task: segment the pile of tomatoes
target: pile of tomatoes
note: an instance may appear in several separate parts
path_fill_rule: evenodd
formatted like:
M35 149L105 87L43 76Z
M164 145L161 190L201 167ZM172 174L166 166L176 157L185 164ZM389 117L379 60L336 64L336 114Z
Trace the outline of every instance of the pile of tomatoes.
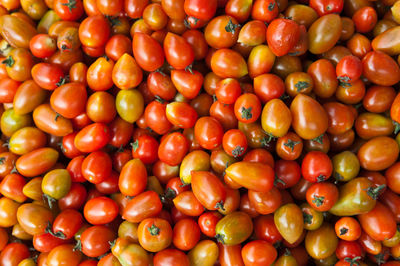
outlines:
M230 266L379 265L400 266L400 163L400 92L400 1L391 0L20 0L0 0L0 266L7 266L119 266Z

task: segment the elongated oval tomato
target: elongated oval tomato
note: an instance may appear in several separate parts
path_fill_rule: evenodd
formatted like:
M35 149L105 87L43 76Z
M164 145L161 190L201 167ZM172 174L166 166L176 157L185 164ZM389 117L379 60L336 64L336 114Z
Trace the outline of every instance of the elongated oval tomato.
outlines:
M164 62L164 52L160 44L154 39L145 33L135 32L133 36L133 40L132 44L134 57L135 57L136 61L143 70L151 72L156 70L162 66Z
M85 86L83 84L75 82L71 82L63 85L54 90L50 98L50 104L54 111L66 118L73 118L79 115L85 111L86 102L87 98L87 94Z
M176 88L185 98L190 99L194 99L199 93L202 87L204 78L203 79L203 75L199 72L194 70L190 72L185 70L172 70L171 73L171 79L173 83Z
M40 148L32 151L18 158L15 165L19 173L27 177L32 177L37 176L44 173L53 167L56 163L60 154L55 150L51 148L46 147L44 148Z
M189 66L193 62L194 58L194 52L190 44L182 37L174 33L168 32L164 40L164 51L167 62L175 69L182 70Z
M233 50L229 49L219 49L211 56L211 68L214 73L218 76L224 78L240 78L248 74L248 70L247 65L241 54Z
M39 63L32 67L31 72L33 80L42 88L48 90L52 90L56 89L59 85L63 83L65 76L62 69L58 66L54 64L46 63Z
M200 201L203 206L209 210L223 209L223 205L225 201L226 195L226 191L223 184L217 176L210 172L206 171L192 171L192 177L191 182L192 190L197 199Z
M65 136L73 132L72 124L70 120L61 116L61 115L57 113L51 108L50 104L43 104L35 108L33 112L33 119L37 127L43 131L50 134L57 136Z
M122 169L119 179L119 188L122 194L129 196L135 196L141 193L145 190L147 183L147 171L144 164L138 159L133 159L126 163Z
M273 186L275 176L274 175L274 170L269 165L261 163L253 162L247 162L243 161L231 164L225 171L226 175L239 185L252 190L260 192L268 192Z
M147 218L158 215L162 209L162 204L160 200L159 196L156 192L152 191L147 191L138 195L128 202L123 212L122 217L128 221L133 223L137 223L142 221Z
M110 137L110 133L108 128L105 124L99 123L94 123L85 127L79 131L75 138L74 142L75 146L79 151L84 152L91 152L96 151L100 149L106 145L109 141Z

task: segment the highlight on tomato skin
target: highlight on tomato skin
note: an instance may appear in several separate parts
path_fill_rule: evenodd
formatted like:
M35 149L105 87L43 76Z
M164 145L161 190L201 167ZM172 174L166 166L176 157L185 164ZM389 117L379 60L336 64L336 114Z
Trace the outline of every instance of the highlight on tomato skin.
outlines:
M106 0L0 0L0 266L44 266L49 265L98 266L198 266L333 265L337 266L400 265L400 92L400 1L395 0Z

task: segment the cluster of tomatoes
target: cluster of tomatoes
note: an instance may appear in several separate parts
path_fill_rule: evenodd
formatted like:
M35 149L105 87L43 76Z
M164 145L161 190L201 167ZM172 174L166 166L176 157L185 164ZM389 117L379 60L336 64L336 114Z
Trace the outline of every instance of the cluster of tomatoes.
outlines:
M127 0L0 0L0 130L0 266L93 266L196 266L337 265L400 265L400 180L399 144L400 140L400 96L397 92L400 79L400 1L391 0Z

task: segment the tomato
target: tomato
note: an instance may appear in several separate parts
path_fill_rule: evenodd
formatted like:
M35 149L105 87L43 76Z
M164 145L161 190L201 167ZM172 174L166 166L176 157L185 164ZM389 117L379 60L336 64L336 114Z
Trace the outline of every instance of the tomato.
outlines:
M101 47L105 45L109 37L110 33L110 28L108 22L105 17L100 15L96 15L85 18L79 26L79 38L82 44L82 45L93 48ZM103 31L97 31L100 27Z
M66 244L67 242L66 240L56 237L49 233L44 233L46 234L42 234L33 236L33 247L40 252L49 252L56 247L63 244Z
M280 191L276 188L275 187L273 188L267 192L258 192L250 190L248 191L248 195L250 203L251 204L252 204L257 212L264 215L267 214L273 213L275 210L279 208L282 202L282 197Z
M358 177L351 180L341 187L339 191L339 197L334 206L329 210L332 214L340 216L349 216L356 215L369 212L373 209L376 203L377 194L375 189L372 186L372 182L365 178L361 177Z
M215 0L209 1L206 5L204 2L197 0L185 0L184 3L184 10L187 15L190 16L203 20L210 20L214 15L217 9L217 1Z
M61 68L58 66L54 64L44 63L38 63L32 67L31 72L33 80L42 88L48 90L52 90L56 89L60 85L64 84L65 80L65 76Z
M79 131L75 138L74 142L75 146L79 151L84 152L93 152L98 150L105 146L108 142L110 137L109 129L105 124L99 123L94 123L85 127Z
M320 182L322 183L317 183L312 185L307 191L306 196L307 202L315 209L319 211L327 211L331 209L333 205L337 202L339 196L339 192L335 185L325 182Z
M59 155L57 151L51 148L44 147L46 148L42 148L36 149L18 158L15 165L19 173L27 177L32 177L37 176L49 170L57 161Z
M331 225L324 223L321 227L316 230L310 231L306 234L305 244L307 251L312 258L317 259L325 259L332 255L335 251L338 244L338 240L334 231Z
M287 19L278 18L278 19L273 20L270 24L267 29L267 42L269 47L273 53L277 56L282 56L288 54L289 52L296 44L299 41L300 35L299 27L297 23L291 20Z
M53 221L53 215L51 211L45 207L34 203L27 203L22 205L18 208L17 215L18 223L22 226L23 230L32 235L45 233L46 228L48 223Z
M292 113L292 126L295 131L301 138L306 139L312 139L316 138L321 135L327 130L328 126L328 117L325 111L319 103L315 100L310 97L303 94L298 94L294 99L290 105L290 109Z
M56 13L62 20L71 21L75 21L79 19L83 14L83 5L81 0L72 1L70 0L54 0L53 7Z
M375 10L371 7L362 7L354 13L352 19L355 25L355 27L357 31L362 33L366 33L372 30L376 24L377 22L377 14Z
M219 242L225 245L234 245L239 244L246 240L251 234L253 230L253 225L251 219L247 213L241 212L234 212L225 216L221 219L218 222L215 229L216 233L215 237L216 237Z
M400 78L400 68L392 58L386 54L382 52L378 51L371 51L364 56L362 60L363 68L363 75L369 80L374 83L378 85L385 86L391 86L399 82Z
M238 97L234 105L235 116L240 122L249 123L255 122L260 116L261 112L261 105L260 101L256 95L251 93L245 93Z
M317 13L321 18L324 15L335 13L336 13L340 14L343 9L344 1L340 0L339 1L325 0L311 0L309 3L310 7L312 7Z
M234 181L240 185L252 190L260 192L267 192L273 187L274 173L273 169L268 165L260 163L252 162L236 162L229 166L225 171L226 175Z
M105 197L98 197L90 200L85 204L84 209L84 215L86 220L92 224L96 225L100 225L105 224L111 222L115 219L118 214L118 206L112 199Z
M359 223L355 218L349 217L341 217L335 224L335 231L338 238L348 241L354 241L358 239L361 235L361 228Z
M73 118L84 112L85 109L87 96L86 89L81 83L70 83L63 85L54 90L52 94L50 99L50 103L54 111L66 118Z
M373 209L369 212L364 214L360 214L358 217L361 226L365 232L375 240L380 241L393 237L396 231L396 224L394 216L390 210L382 204L378 202Z
M164 53L162 48L160 44L155 40L151 37L146 34L137 32L133 36L133 40L132 44L134 57L139 65L143 70L151 72L156 70L162 66L164 62Z
M356 177L357 176L360 169L360 164L358 159L355 154L349 151L345 151L335 155L332 159L334 174L335 179L339 181L348 181Z
M342 27L340 16L336 14L329 14L321 17L316 20L310 27L308 33L309 47L309 51L314 54L320 54L326 52L335 46L335 45L340 38Z
M336 66L336 74L339 80L343 82L355 81L355 80L359 79L362 73L362 65L361 61L358 57L351 55L350 55L342 57Z
M119 188L121 192L125 195L130 196L135 196L143 192L146 187L147 183L147 171L143 163L138 159L133 159L126 163L122 169L119 180Z
M232 129L224 133L223 140L223 147L226 153L234 157L239 157L243 155L247 149L247 142L246 137L243 132L237 129Z
M4 249L1 251L0 256L0 261L2 265L17 265L22 261L30 256L30 253L27 246L25 244L21 243L11 243L7 245L6 245Z
M242 56L237 52L233 50L224 48L225 49L219 49L212 54L211 61L211 68L214 73L219 76L223 78L240 78L248 74L248 68L246 63Z
M36 29L26 21L16 16L8 15L2 15L0 21L0 25L1 33L2 37L6 40L8 44L12 45L14 47L18 47L28 49L30 41L37 33Z
M204 36L207 43L212 47L217 49L226 48L232 47L236 42L238 38L239 30L239 26L238 22L235 18L228 16L219 16L212 19L207 25L204 31Z
M129 201L123 212L123 218L131 222L139 222L145 219L156 215L160 212L162 208L162 204L157 193L153 191L147 191L140 194L134 198Z
M123 89L128 89L133 88L137 86L141 83L143 76L142 71L139 66L131 55L125 53L119 57L114 66L112 72L112 79L114 83L118 88Z
M307 180L311 182L320 182L324 181L330 177L332 173L332 163L329 157L325 153L318 151L312 151L307 153L302 162L301 168L302 170L302 176Z
M175 132L168 135L162 140L158 149L158 156L160 160L172 166L176 166L181 163L189 148L187 139L182 133Z
M171 265L176 263L176 264L184 266L189 266L189 260L186 254L181 251L174 249L170 248L172 249L166 249L159 252L154 256L153 260L154 266L166 266Z
M291 203L281 206L274 214L274 221L278 231L281 235L288 243L292 244L296 242L301 236L303 232L303 214L300 208L296 204Z
M289 109L284 102L279 99L272 99L265 104L263 108L261 119L261 123L263 128L266 133L272 137L277 137L277 138L281 137L285 135L289 129L292 121L292 117L291 113Z
M242 257L245 264L246 265L268 265L273 263L276 259L278 255L276 249L269 243L265 241L261 240L255 240L246 244L242 249L241 254L242 252Z
M96 225L90 227L83 231L81 235L80 240L82 247L82 253L89 257L97 257L107 252L110 248L109 242L114 240L116 234L110 229L105 226L101 225Z
M397 104L394 104L394 100L396 96L395 90L391 87L379 86L372 86L368 88L363 99L363 106L367 111L375 113L380 113L390 109L393 105L392 109L396 108ZM392 117L394 120L396 116L392 115Z
M200 229L198 225L194 220L187 218L178 221L175 225L173 229L173 233L172 240L173 244L179 249L184 251L189 250L190 250L196 245L200 238Z
M204 211L204 207L203 206L193 193L194 192L188 191L184 191L180 193L173 199L173 201L175 208L184 214L190 216L199 216Z
M302 140L296 133L292 132L288 132L287 134L283 136L278 138L276 145L276 151L279 157L285 160L295 160L300 156L303 149L303 142Z
M361 146L357 154L361 167L367 170L378 171L383 170L387 168L393 164L397 159L399 153L399 149L397 143L391 138L384 136L380 136L371 139L367 142ZM379 152L381 149L385 149L385 153L383 154ZM380 149L376 149L376 147L380 147Z

